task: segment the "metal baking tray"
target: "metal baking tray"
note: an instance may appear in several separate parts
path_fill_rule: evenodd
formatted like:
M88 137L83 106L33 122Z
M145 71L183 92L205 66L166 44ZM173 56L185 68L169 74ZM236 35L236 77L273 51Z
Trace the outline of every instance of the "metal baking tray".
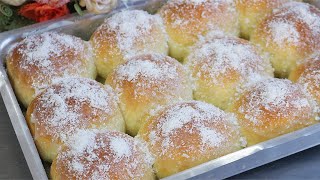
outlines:
M39 24L0 34L0 64L0 91L9 115L20 145L32 175L34 179L44 180L48 178L46 171L50 166L41 160L25 120L24 115L25 109L19 106L19 105L6 73L5 64L5 58L8 52L13 45L22 38L32 34L37 34L48 31L58 31L77 36L87 40L93 32L102 22L104 18L125 8L136 9L146 9L150 11L156 11L159 6L164 0L140 0L135 0L126 4L120 4L117 9L107 15L93 15L87 14L83 16L72 15L66 18ZM229 177L279 159L320 144L320 124L317 124L276 138L241 150L214 160L176 174L166 178L167 180L184 179L221 179Z

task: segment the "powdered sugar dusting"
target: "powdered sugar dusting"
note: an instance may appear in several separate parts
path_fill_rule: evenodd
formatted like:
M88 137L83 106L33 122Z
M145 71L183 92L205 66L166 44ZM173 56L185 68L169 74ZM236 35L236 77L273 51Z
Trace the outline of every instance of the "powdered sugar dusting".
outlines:
M298 2L289 2L291 3L286 3L282 8L289 10L281 12L281 8L277 10L275 10L275 12L279 11L280 12L279 16L284 15L288 15L292 14L298 18L303 22L307 24L314 34L319 34L320 32L320 11L316 8L315 7L310 5L310 4Z
M36 95L48 86L54 79L62 77L77 76L83 76L80 74L86 74L88 70L87 68L88 64L87 61L91 58L91 54L86 50L90 50L89 44L83 41L79 38L64 34L52 32L47 32L42 34L30 36L18 43L10 54L12 55L14 51L20 55L21 59L17 62L19 65L22 71L24 71L26 76L31 76L31 83L36 92Z
M124 139L118 138L111 138L110 144L110 148L115 152L117 160L118 159L125 157L129 157L131 154L130 146L129 145Z
M68 147L60 152L56 160L56 170L63 175L61 176L66 178L103 179L113 179L116 177L121 179L129 178L131 179L144 177L146 172L151 170L152 163L150 165L150 154L144 154L148 151L142 151L138 140L119 132L114 132L98 130L79 130L70 137L66 144Z
M136 81L139 76L143 76L154 80L161 79L165 79L166 77L165 76L167 75L167 78L172 79L177 75L177 70L168 63L161 65L157 64L156 62L140 60L138 59L136 60L128 62L128 66L122 66L118 69L118 73L121 74L121 78L130 81Z
M263 89L262 94L261 93L262 98L266 104L272 104L278 106L285 105L286 102L285 101L287 93L291 91L289 90L288 89L288 82L284 83L278 83L275 81L271 81L270 84L262 84L262 87L258 87L258 89Z
M193 137L199 134L198 140L194 140L192 143L200 144L198 151L200 152L211 147L218 147L222 146L228 141L229 135L238 131L238 127L233 115L228 114L217 108L209 104L198 101L193 101L189 102L184 102L173 105L166 108L158 115L156 119L150 119L155 123L152 128L148 137L151 145L160 144L161 146L160 156L165 155L173 148L185 147L184 144L186 133L191 137ZM189 144L190 148L186 148L185 153L188 154L197 146ZM225 132L227 128L231 132ZM219 129L222 125L223 129Z
M220 3L225 3L232 7L233 5L234 7L234 1L232 0L169 0L168 3L170 5L175 5L173 4L179 5L184 4L197 6L204 5L206 3L212 6L213 4L216 8L217 7L222 4Z
M118 66L109 76L105 82L109 84L114 88L119 97L120 101L119 105L124 114L124 118L128 121L137 123L142 122L150 115L156 114L162 108L167 105L184 100L192 100L192 91L187 72L185 68L176 60L168 56L157 54L146 54L144 55L140 55L132 58L123 64ZM140 124L130 123L127 127L127 131L134 135L138 132ZM134 116L130 115L132 112L136 112Z
M208 0L171 0L168 2L182 3L191 4L198 5L202 4L206 2L208 2Z
M118 93L122 94L122 89L121 87L123 82L127 81L135 85L134 94L134 98L138 98L146 95L151 96L158 97L159 93L164 95L172 90L175 92L174 89L180 87L181 83L185 83L181 76L181 70L183 73L183 67L179 63L167 56L162 55L158 54L150 54L148 55L138 56L130 60L126 63L118 67L114 72L113 77L116 85L115 89ZM167 96L173 95L172 93L168 93ZM149 91L154 90L153 93Z
M115 96L111 88L105 88L100 84L93 80L81 78L65 78L54 84L44 91L36 100L34 110L31 115L31 116L35 125L46 129L38 129L35 137L45 135L49 135L53 137L53 141L61 140L63 141L78 129L81 128L90 128L94 122L107 123L117 107Z
M306 3L296 2L290 2L285 4L281 7L279 9L275 9L272 15L271 15L266 19L268 32L271 34L271 37L267 38L267 46L271 42L277 43L280 47L288 43L291 45L299 46L304 43L310 44L316 44L317 39L319 39L320 35L320 11L316 8Z
M295 26L295 25L290 22L286 22L285 20L281 21L274 21L269 24L269 28L271 29L274 41L279 45L280 45L281 47L282 43L288 42L287 43L297 44L300 40L300 35Z
M233 35L237 34L236 26L238 22L236 21L233 22L235 24L234 29L228 29L223 28L223 23L217 18L219 14L224 15L229 18L235 16L236 16L236 11L235 4L233 0L171 0L164 6L166 6L161 12L162 16L171 20L169 22L173 28L181 29L183 33L191 34L195 36L199 35L203 35L203 33L216 30L224 31L228 34L232 34ZM227 23L231 23L235 19L227 19ZM189 28L195 26L196 23L198 27L194 28ZM201 14L198 13L201 8ZM171 8L172 10L167 11Z
M188 106L186 107L176 107L178 108L173 110L169 112L168 113L166 119L162 126L162 133L165 135L170 135L168 134L177 129L178 129L182 128L185 124L190 122L191 120L192 122L192 117L196 118L197 116L199 119L201 113L192 107ZM186 118L187 117L189 118Z
M269 76L270 72L269 72L272 68L270 62L266 61L258 54L256 49L252 45L248 43L243 40L232 38L215 38L203 43L201 43L195 46L193 53L190 54L187 59L187 66L191 69L193 69L193 73L195 73L193 78L198 78L205 77L206 79L210 79L211 83L218 84L224 83L218 78L222 76L228 79L228 72L232 71L236 71L241 78L239 83L243 82L247 78L253 74L257 74Z
M123 11L114 15L111 17L106 19L103 25L99 27L97 31L100 29L106 29L110 32L112 32L116 34L117 45L123 55L125 59L127 59L135 55L142 53L147 53L149 52L148 48L142 49L138 49L133 47L140 46L139 44L147 43L144 41L150 41L149 43L158 41L155 39L151 39L147 40L146 38L159 38L151 36L156 28L164 34L165 32L164 26L162 20L159 15L151 15L144 11L138 10L131 10L129 11ZM95 40L99 43L100 39ZM106 37L99 37L104 38Z
M289 123L299 123L299 120L304 119L310 119L314 114L314 108L315 108L300 86L293 84L288 80L270 78L262 81L251 84L247 87L240 98L242 103L237 110L250 122L256 125L262 125L264 121L269 121L265 119L267 116L271 116L274 118L289 118L293 120ZM272 113L277 117L273 117Z
M320 95L320 91L318 91L320 88L320 70L315 70L317 71L308 72L310 73L305 73L299 78L298 82L305 85L307 90L312 94L313 94L316 99L317 97L317 100L319 103L320 106L320 98L319 100Z
M81 130L77 130L74 134L70 136L66 142L66 143L70 148L70 152L74 154L77 154L85 151L89 148L93 148L95 146L95 142L96 134L94 130L90 131L84 130L79 129ZM80 162L73 162L75 163L75 167L78 169L81 169L76 167L79 167L80 165L83 167ZM93 159L95 158L90 158Z
M200 128L200 134L202 138L202 141L206 144L220 144L223 140L223 135L216 131L217 130L210 129L206 127L202 128Z
M318 112L318 116L320 115L320 67L320 54L313 56L297 67L298 72L300 67L300 66L304 67L304 71L300 75L300 77L298 77L297 82L303 86L305 91L309 93L317 103L317 107L316 111ZM318 117L317 116L317 120L319 120L320 118ZM296 73L294 70L292 73Z

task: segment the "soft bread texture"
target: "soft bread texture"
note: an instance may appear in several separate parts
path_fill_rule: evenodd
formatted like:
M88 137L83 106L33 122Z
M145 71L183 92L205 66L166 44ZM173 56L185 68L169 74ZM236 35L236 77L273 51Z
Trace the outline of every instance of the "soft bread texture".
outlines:
M320 54L311 57L307 59L302 63L297 66L291 73L289 77L289 79L300 84L304 86L311 95L312 93L313 98L317 101L319 107L320 105Z
M248 39L250 39L250 36L259 23L269 14L271 13L273 9L281 7L284 4L294 0L236 0L236 7L239 14L239 21L240 25L241 37Z
M227 109L236 94L238 88L244 84L257 76L273 77L273 69L270 62L262 58L255 47L247 41L238 38L226 37L219 38L215 38L198 44L192 48L192 51L186 59L186 67L191 71L192 81L194 84L194 99L210 103L222 109Z
M306 92L304 92L302 87L293 83L288 80L271 78L269 79L265 79L248 85L243 91L236 101L234 102L229 111L234 113L237 117L242 133L247 138L248 145L253 145L279 136L288 133L292 132L310 125L317 123L316 119L316 105Z
M95 31L90 40L94 48L95 60L98 72L101 77L106 78L107 76L114 68L123 63L129 58L138 54L149 53L159 53L167 55L168 53L167 35L161 18L157 15L151 15L144 11L138 10L133 10L129 11L123 11L116 14L111 17L106 19L104 23Z
M76 37L64 34L53 32L47 32L42 34L29 36L18 43L10 52L7 57L6 66L7 66L8 74L16 94L20 102L26 107L28 106L35 97L39 93L56 80L65 77L83 77L95 79L97 74L95 65L94 64L92 49L90 44Z
M168 106L157 114L149 119L140 130L137 137L147 142L151 153L155 156L155 162L154 167L157 174L158 178L163 178L206 162L241 149L242 145L245 145L245 141L241 137L239 128L237 125L235 117L231 114L226 113L219 109L207 103L196 101L190 101L188 102L183 102Z
M43 159L50 162L56 157L59 149L69 137L78 129L90 129L94 128L115 130L125 132L125 123L117 103L117 99L111 87L106 85L105 86L93 80L82 78L66 78L50 86L33 100L28 109L26 115L26 119L30 130L33 136L39 152L42 158Z
M281 8L277 9L259 24L257 28L253 33L251 39L252 42L261 47L262 51L268 55L273 66L277 77L286 78L299 62L320 50L320 11L315 7L306 3L294 2L289 2L282 6Z
M235 5L233 1L216 0L205 0L201 1L193 0L171 0L162 7L159 11L160 16L162 17L169 37L169 46L170 50L169 55L181 61L186 57L189 52L189 47L198 41L199 37L204 35L212 31L222 31L229 35L239 36L239 29L238 16L236 10Z
M125 119L127 132L131 135L136 135L140 127L145 121L148 116L164 106L182 100L192 100L192 90L187 72L183 66L176 60L167 56L158 54L147 54L134 57L114 70L107 79L106 83L113 87L119 96L119 104Z
M54 161L51 167L51 176L53 180L78 179L115 179L150 180L155 179L152 167L153 161L154 160L144 143L137 140L125 134L119 132L88 130L80 130L70 137L65 146Z

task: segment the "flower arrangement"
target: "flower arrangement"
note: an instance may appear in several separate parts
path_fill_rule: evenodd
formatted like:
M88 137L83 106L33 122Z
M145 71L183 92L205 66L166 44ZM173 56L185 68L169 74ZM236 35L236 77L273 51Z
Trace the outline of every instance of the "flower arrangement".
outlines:
M117 0L55 0L0 0L0 32L9 30L21 27L32 23L41 22L61 17L69 14L74 12L78 12L81 16L84 9L85 9L89 12L98 14L102 13L106 13L112 10L117 4Z

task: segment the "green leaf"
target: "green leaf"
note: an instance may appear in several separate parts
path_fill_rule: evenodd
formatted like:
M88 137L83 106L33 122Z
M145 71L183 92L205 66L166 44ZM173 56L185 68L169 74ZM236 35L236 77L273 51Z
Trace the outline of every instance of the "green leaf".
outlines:
M74 4L74 7L76 11L80 16L84 15L84 14L81 8L77 2Z
M1 3L0 4L0 13L4 15L4 16L11 17L13 14L13 12L9 5L8 5Z

